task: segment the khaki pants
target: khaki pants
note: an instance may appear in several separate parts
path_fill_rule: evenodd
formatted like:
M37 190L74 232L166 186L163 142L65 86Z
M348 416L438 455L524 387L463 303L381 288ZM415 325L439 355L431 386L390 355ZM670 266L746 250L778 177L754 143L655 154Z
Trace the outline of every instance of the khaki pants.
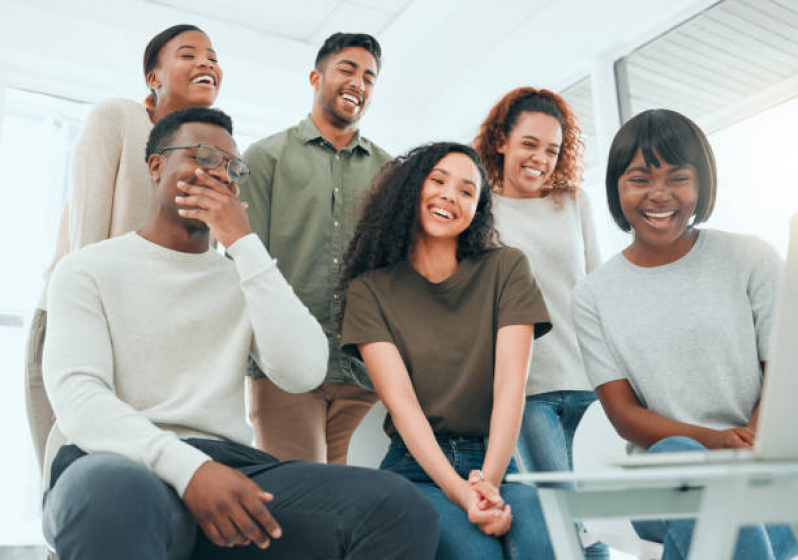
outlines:
M316 389L307 393L294 394L285 392L266 377L248 379L250 391L250 417L256 434L256 445L282 461L299 460L333 464L346 464L350 440L355 430L370 409L378 400L377 394L357 386L334 383L324 383Z
M37 308L32 318L30 332L28 338L26 352L25 379L26 403L30 430L40 470L42 470L45 447L48 435L54 423L54 414L44 388L42 372L42 359L43 347L46 331L46 311Z

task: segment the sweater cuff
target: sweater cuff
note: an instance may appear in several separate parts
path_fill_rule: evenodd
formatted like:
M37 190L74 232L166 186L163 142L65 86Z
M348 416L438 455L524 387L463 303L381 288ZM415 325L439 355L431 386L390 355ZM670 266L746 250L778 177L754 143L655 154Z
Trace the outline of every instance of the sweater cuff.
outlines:
M165 446L153 467L153 472L174 488L182 499L187 486L197 470L205 463L212 460L208 455L185 442L176 439Z
M255 233L251 233L239 239L227 249L227 253L232 257L242 282L254 275L275 266L276 260L272 259L259 237Z

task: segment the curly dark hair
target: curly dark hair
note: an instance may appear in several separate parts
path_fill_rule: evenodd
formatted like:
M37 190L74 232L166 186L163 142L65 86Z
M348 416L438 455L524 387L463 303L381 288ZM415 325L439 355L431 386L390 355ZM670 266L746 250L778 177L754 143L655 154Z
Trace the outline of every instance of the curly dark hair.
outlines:
M554 117L561 124L563 139L556 166L549 180L553 188L552 195L556 201L565 191L575 195L582 178L584 148L577 117L565 100L559 95L549 90L530 87L521 87L508 92L490 111L473 143L474 147L485 165L490 184L494 189L499 190L503 184L504 156L497 150L506 143L520 115L526 112L538 112Z
M386 164L374 179L365 199L360 218L344 258L343 272L338 290L343 299L350 282L366 272L395 264L407 258L413 249L418 225L418 207L424 181L438 162L450 153L461 153L467 155L478 168L481 182L476 212L471 224L458 238L456 257L458 261L468 258L478 258L501 245L494 224L486 173L475 150L466 145L452 142L437 142L418 147Z

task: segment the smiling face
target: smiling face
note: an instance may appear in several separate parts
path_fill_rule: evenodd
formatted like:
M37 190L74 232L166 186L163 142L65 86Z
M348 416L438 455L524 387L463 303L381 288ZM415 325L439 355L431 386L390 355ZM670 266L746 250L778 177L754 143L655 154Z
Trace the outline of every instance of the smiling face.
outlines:
M552 173L556 167L562 142L562 126L556 118L540 112L524 112L518 118L506 141L497 151L504 156L502 195L512 198L539 198L548 194L552 187L550 180Z
M209 39L203 32L193 30L180 33L165 44L158 55L158 64L146 76L148 86L156 91L159 104L164 104L174 110L195 106L211 106L217 97L222 79L222 71Z
M445 156L435 165L424 181L420 197L418 212L419 238L456 240L472 223L477 207L482 186L480 172L472 159L465 154L455 152Z
M690 232L690 221L695 213L698 196L698 178L695 168L688 164L675 166L667 163L655 152L660 167L647 165L642 152L639 148L618 181L618 188L621 210L634 232L633 254L645 255L657 253L669 255L674 260L686 254L692 246L694 239Z
M315 91L314 104L319 107L324 118L337 128L346 128L356 124L365 112L368 105L371 92L377 77L377 64L373 55L362 47L349 47L327 57L321 70L312 70L310 78Z
M188 207L176 205L175 198L188 196L177 187L177 182L182 181L191 185L200 184L195 170L200 169L229 187L232 191L235 187L227 172L227 159L223 159L221 164L212 169L204 167L195 160L197 148L169 150L162 155L155 154L150 156L149 163L150 174L157 190L156 194L159 216L170 222L176 222L186 229L195 230L207 229L208 225L199 220L181 217L176 210ZM203 144L216 147L229 157L239 157L235 142L231 136L223 127L203 122L188 122L180 126L173 139L169 142L169 146L191 146L197 144Z

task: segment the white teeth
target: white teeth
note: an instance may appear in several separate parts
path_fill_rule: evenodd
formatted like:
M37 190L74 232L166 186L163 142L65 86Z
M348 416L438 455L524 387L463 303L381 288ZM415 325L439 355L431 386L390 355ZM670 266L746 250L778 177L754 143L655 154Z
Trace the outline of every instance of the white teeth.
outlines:
M206 75L200 75L192 79L192 83L198 84L201 83L207 83L213 85L215 85L215 81L212 76Z
M646 216L652 218L667 218L675 214L675 211L672 211L668 212L662 212L658 213L646 212L645 213Z
M444 217L448 219L452 219L453 218L452 214L445 210L440 208L434 207L436 208L432 208L432 213Z
M527 167L523 167L522 169L526 172L538 177L542 176L543 172L543 171L538 169Z
M350 101L356 105L360 105L360 100L355 96L348 94L343 94L342 97L346 100Z

